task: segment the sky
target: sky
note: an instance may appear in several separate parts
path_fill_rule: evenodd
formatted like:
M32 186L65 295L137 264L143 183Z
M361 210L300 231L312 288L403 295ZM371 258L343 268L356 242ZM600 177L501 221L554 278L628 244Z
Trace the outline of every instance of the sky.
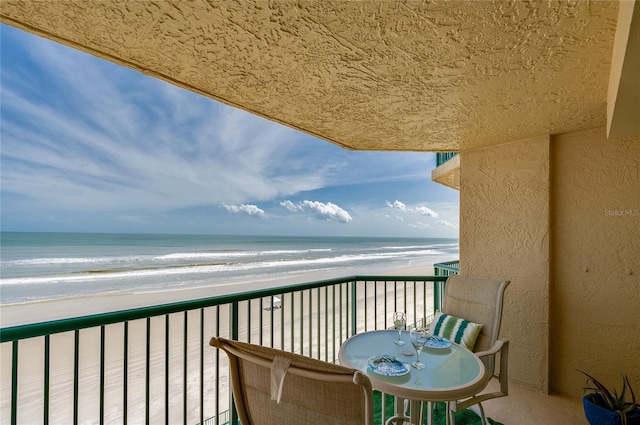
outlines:
M458 237L459 192L431 181L431 171L435 166L435 153L348 151L328 142L101 59L5 25L0 25L0 184L1 230L8 231L210 234L405 237Z

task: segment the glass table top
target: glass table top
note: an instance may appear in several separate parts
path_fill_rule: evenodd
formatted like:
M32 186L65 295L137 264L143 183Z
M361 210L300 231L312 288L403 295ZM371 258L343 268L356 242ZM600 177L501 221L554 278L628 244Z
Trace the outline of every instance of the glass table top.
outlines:
M416 352L409 339L409 332L403 330L401 338L406 342L402 347L394 344L398 334L395 330L382 330L361 333L349 338L341 347L339 353L340 364L365 372L370 379L374 388L387 393L406 398L435 401L455 400L473 395L483 389L486 383L484 364L470 351L454 343L448 348L432 348L424 347L420 356L421 361L427 368L419 370L409 366L410 372L399 376L386 376L371 370L369 366L369 359L373 356L392 355L401 362L411 365L416 359Z

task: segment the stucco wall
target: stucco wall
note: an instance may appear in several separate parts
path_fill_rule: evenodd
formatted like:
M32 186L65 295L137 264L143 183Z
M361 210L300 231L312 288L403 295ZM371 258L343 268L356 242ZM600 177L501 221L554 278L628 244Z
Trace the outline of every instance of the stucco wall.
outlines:
M506 289L501 336L510 340L509 372L510 379L543 391L547 391L549 292L549 192L550 180L549 157L550 138L546 136L461 153L460 240L461 273L468 275L510 279L512 284Z
M585 380L575 369L582 369L601 378L608 385L621 388L621 374L628 373L637 394L640 390L640 138L607 140L603 128L553 137L552 145L552 280L551 305L552 309L550 382L552 390L575 396L581 396Z
M536 389L581 397L586 380L576 370L584 370L600 378L608 385L620 388L622 374L627 373L637 393L640 388L640 138L606 140L604 127L575 133L535 138L461 153L461 223L460 232L462 274L511 279L512 284L507 288L501 337L511 340L510 379Z

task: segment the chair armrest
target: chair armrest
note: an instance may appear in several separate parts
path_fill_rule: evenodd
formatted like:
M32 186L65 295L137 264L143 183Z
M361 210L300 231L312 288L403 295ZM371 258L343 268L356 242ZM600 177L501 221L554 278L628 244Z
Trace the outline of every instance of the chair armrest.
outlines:
M501 351L503 346L506 342L501 340L496 340L496 341L492 347L487 350L478 352L474 352L474 354L478 357L484 357L497 354L497 353Z
M500 385L500 390L495 392L478 394L465 400L460 401L453 403L449 402L449 410L454 411L458 411L467 408L471 406L493 398L508 396L508 364L509 342L508 340L497 340L490 349L484 351L473 353L480 358L488 356L493 356L500 353L500 362L499 373L496 374L494 369L494 374L487 379L497 377ZM484 416L483 412L480 416Z
M494 355L500 353L500 363L499 372L494 374L493 376L499 379L501 389L500 394L504 395L508 395L508 363L509 345L509 341L496 340L495 344L489 349L481 352L473 353L480 358ZM498 393L490 394L493 396Z

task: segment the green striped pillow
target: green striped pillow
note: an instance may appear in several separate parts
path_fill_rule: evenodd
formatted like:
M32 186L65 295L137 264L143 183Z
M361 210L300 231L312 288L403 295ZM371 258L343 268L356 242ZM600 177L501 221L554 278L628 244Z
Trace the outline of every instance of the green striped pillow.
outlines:
M440 336L463 346L472 351L475 345L476 340L483 325L464 320L460 318L437 312L431 325L430 332L434 335Z

